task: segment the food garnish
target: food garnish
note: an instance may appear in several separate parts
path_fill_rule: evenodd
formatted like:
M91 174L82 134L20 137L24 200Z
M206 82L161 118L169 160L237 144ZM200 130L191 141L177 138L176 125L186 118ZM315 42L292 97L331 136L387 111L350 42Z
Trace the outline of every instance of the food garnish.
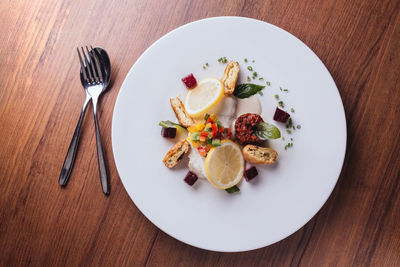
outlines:
M289 114L283 110L277 107L274 114L273 119L276 121L286 123L290 117L290 114Z
M190 133L190 137L189 139L193 147L198 149L201 156L205 157L210 149L212 147L216 147L221 145L221 140L226 139L231 139L232 134L229 128L223 127L221 123L217 119L216 115L210 115L207 113L204 117L204 121L200 121L191 127L187 128Z
M227 58L226 57L222 57L218 59L218 62L223 63L224 63L224 64L228 62Z
M265 86L248 83L243 83L245 84L241 84L237 85L233 93L236 97L242 99L247 98L259 92L265 88Z
M287 143L284 148L286 150L294 145L293 144L292 142L288 143Z
M192 88L196 87L197 83L197 82L193 74L191 73L185 77L181 79L182 81L188 89L192 89Z
M293 127L293 123L292 118L290 118L287 120L286 127L286 128L290 128L289 129Z
M168 120L164 121L160 121L159 124L159 125L166 128L177 128L179 127L185 129L183 128L186 128L181 125Z
M199 82L196 88L189 90L185 98L184 106L189 116L196 118L203 117L206 112L220 102L224 95L224 86L222 82L218 79L214 78L207 78Z
M229 193L230 194L238 192L240 192L239 186L238 188L236 185L230 188L225 189L225 191Z
M257 171L256 167L252 166L248 168L247 168L244 173L244 177L247 182L248 182L254 178L258 175L258 171Z
M242 154L241 149L237 144L232 141L228 140L222 141L220 146L216 147L212 147L207 155L205 162L205 167L207 178L210 182L214 186L221 189L225 189L230 188L240 182L243 176L244 164L244 159Z
M188 185L192 186L198 179L197 175L190 171L186 174L186 175L184 179L184 180Z
M265 122L261 122L256 125L255 135L261 140L276 139L281 137L281 135L280 130L275 126L271 124L269 124Z
M171 139L175 138L177 130L177 129L173 127L170 127L166 128L164 126L161 130L161 135L164 137L169 138L173 138Z

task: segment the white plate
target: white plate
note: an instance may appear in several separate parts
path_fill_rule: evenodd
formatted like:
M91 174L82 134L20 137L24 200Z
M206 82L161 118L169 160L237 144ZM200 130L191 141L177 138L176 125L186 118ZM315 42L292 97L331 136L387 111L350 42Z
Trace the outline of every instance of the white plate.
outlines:
M178 28L164 36L147 49L130 70L119 93L114 110L112 128L112 139L115 162L122 181L130 197L145 216L164 232L183 242L204 249L230 252L252 250L272 244L292 234L310 220L326 202L336 183L344 160L346 141L346 124L343 106L336 86L328 71L320 60L305 44L289 33L273 25L253 19L238 17L216 17L193 22ZM294 138L293 147L285 152L283 140L274 140L270 145L280 153L276 166L257 166L260 175L249 183L243 180L240 185L241 193L231 195L213 187L207 181L199 180L192 188L182 181L188 170L184 166L171 170L166 168L161 161L173 143L161 137L158 122L162 120L174 120L175 116L169 104L169 97L184 94L186 90L180 79L189 73L193 73L198 80L210 76L221 77L225 66L216 60L222 56L239 61L241 68L240 80L245 81L249 72L243 60L248 57L251 66L272 85L264 89L264 95L259 97L262 103L264 120L273 122L272 118L277 102L274 98L274 94L280 95L289 111L291 106L296 110L292 116L296 124L301 124L301 128L288 136L283 126L278 123L286 139ZM280 86L290 89L288 93L279 91ZM205 70L201 67L207 62L211 65Z

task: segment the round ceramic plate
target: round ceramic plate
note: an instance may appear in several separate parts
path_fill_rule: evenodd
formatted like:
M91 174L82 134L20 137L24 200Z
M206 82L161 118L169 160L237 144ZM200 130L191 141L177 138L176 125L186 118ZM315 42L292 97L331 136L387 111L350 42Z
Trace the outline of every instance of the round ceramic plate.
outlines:
M309 221L325 203L335 186L343 164L346 145L346 124L343 106L338 90L330 74L322 62L305 44L289 33L273 25L253 19L238 17L216 17L193 22L178 28L163 36L144 52L130 70L120 90L114 110L112 128L112 140L114 157L120 177L130 197L143 214L160 229L178 240L197 247L209 250L230 252L252 250L272 244L292 234ZM233 194L215 188L205 180L199 179L192 188L182 180L188 171L183 161L177 168L169 169L163 165L162 158L175 142L161 137L159 120L176 120L169 103L169 98L178 95L184 96L187 90L180 79L192 72L198 80L208 77L221 77L226 66L217 60L222 57L238 61L241 67L239 82L247 82L247 76L253 77L247 67L251 66L259 75L251 82L266 85L262 96L258 96L262 105L264 120L278 125L285 139L272 140L269 145L279 152L278 162L272 166L256 166L260 174L250 182L242 181L239 185L241 192ZM301 125L301 129L292 130L288 134L284 125L273 121L273 114L278 103L275 94L282 100L287 111L296 110L292 115L294 126ZM283 149L288 142L294 143L288 150ZM202 68L208 62L208 68Z

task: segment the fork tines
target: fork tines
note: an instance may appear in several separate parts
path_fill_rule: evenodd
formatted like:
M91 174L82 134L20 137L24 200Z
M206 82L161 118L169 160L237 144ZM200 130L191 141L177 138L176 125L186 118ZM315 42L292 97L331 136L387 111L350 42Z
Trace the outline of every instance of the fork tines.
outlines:
M86 53L83 47L81 47L81 50L83 55L82 57L78 47L77 46L77 50L81 66L81 68L85 81L89 83L102 83L103 81L103 75L102 73L99 59L95 51L92 46L90 46L91 50L90 51L86 45Z

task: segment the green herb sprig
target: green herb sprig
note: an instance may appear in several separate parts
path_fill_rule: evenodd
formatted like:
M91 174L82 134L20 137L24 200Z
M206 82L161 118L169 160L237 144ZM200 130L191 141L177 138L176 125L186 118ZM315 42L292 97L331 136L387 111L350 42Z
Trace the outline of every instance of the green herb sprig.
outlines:
M233 94L237 97L241 99L247 98L259 92L265 88L265 86L258 85L249 83L244 83L246 84L240 84L236 86Z
M180 127L184 129L186 129L185 127L181 125L168 120L166 121L161 121L159 122L159 126L161 126L165 128L175 128Z
M225 189L225 191L229 193L230 194L237 192L241 192L240 191L239 187L235 186L233 186L233 187Z
M265 122L261 122L256 125L255 135L260 139L263 140L273 139L277 139L281 137L281 134L279 129L275 126L271 124Z
M225 56L220 58L219 57L218 62L223 63L224 63L224 64L228 62L227 58Z

